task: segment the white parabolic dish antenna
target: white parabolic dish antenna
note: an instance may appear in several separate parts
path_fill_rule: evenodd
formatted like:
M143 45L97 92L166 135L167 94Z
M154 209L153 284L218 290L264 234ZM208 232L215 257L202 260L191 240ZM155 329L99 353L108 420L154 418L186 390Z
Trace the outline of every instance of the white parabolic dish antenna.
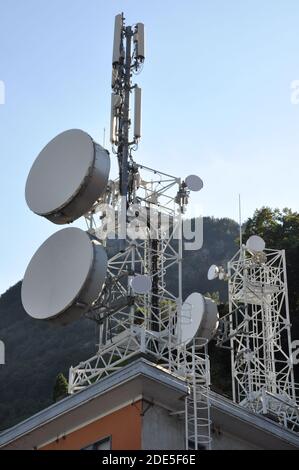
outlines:
M106 277L107 265L107 253L100 243L91 237L87 232L75 227L69 227L61 230L51 236L41 245L32 258L25 273L22 285L21 296L25 311L33 318L45 320L56 319L63 324L76 319L90 307L99 295Z
M211 265L209 269L207 274L208 280L212 280L216 279L219 275L219 270L218 266L214 265Z
M255 252L263 252L263 251L265 248L265 241L260 236L256 235L253 235L247 240L246 245L246 246L250 251Z
M183 304L182 309L182 335L181 339L183 343L187 344L191 342L194 337L203 338L209 341L215 334L217 330L219 322L219 318L217 306L215 302L199 293L192 293L187 298Z
M190 175L186 177L185 182L189 190L194 191L196 192L201 190L203 187L203 182L201 178L196 175Z
M89 211L93 204L105 191L108 180L110 168L110 158L108 152L94 141L89 135L81 130L73 129L61 133L48 143L40 153L33 164L27 179L25 193L26 201L29 207L34 213L46 217L51 221L58 224L68 223L80 217L85 213Z

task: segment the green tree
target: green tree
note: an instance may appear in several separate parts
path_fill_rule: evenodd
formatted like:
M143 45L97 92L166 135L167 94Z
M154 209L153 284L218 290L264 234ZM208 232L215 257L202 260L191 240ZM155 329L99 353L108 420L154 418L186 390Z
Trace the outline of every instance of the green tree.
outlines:
M53 391L53 398L54 402L56 402L62 399L67 396L68 392L68 383L63 373L59 373L56 378L56 379Z
M268 207L263 207L255 211L253 217L248 219L245 225L245 231L244 233L245 239L254 234L258 234L264 238L268 246L275 249L291 249L298 248L299 244L299 213L291 211L291 209L285 208L281 211L278 209L272 209Z
M210 298L212 300L218 305L220 304L220 295L218 291L213 291L215 292L207 292L203 295L206 297Z

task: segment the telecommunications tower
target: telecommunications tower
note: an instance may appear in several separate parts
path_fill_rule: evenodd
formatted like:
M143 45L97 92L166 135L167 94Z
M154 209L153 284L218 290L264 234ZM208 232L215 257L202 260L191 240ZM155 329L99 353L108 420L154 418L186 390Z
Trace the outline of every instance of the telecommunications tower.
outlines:
M80 130L70 130L62 133L49 142L36 159L30 171L26 185L26 200L32 211L56 224L69 224L83 215L87 225L86 231L73 227L63 228L45 241L33 256L26 271L22 286L22 299L25 310L32 317L65 324L84 316L98 324L98 348L94 356L69 369L69 393L74 393L93 384L140 355L145 356L168 372L177 374L188 383L190 391L180 415L185 418L186 448L211 448L209 390L210 380L207 344L218 329L218 314L216 304L195 291L184 302L182 290L182 263L184 244L182 237L182 222L191 191L201 191L203 184L199 176L189 175L184 179L137 163L132 157L141 137L141 88L131 80L133 76L141 71L145 58L143 23L127 26L121 13L115 19L113 52L110 138L113 152L117 156L119 170L117 179L110 179L110 153L98 144L86 133ZM175 281L170 284L170 275Z
M291 328L289 312L285 251L265 248L265 242L260 236L252 235L229 262L227 272L223 268L212 265L207 275L210 280L217 278L228 281L229 307L229 313L220 319L220 325L216 341L219 346L229 347L231 351L231 365L233 400L237 403L256 413L265 415L277 421L287 428L299 433L299 409L296 399L296 391L293 370L293 363L291 347Z

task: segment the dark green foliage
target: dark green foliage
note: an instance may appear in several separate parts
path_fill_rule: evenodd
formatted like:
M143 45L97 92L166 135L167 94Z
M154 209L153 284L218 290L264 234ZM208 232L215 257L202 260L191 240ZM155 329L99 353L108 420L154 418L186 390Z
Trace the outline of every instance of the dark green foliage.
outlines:
M68 383L63 373L59 373L56 378L56 379L53 391L53 401L56 402L67 396L68 392Z
M0 367L0 430L16 423L52 404L53 387L57 374L61 371L67 376L69 367L76 364L94 354L96 341L95 326L91 321L81 320L67 327L58 327L46 322L40 322L29 317L23 310L20 293L21 283L19 282L0 297L0 337L4 341L6 349L6 364Z
M230 351L231 350L217 347L215 341L211 341L208 346L210 359L211 388L216 392L231 398L232 396L231 366L231 356Z
M212 299L218 306L220 302L220 296L218 291L214 292L207 292L203 295L206 297Z
M225 266L227 262L233 255L237 249L236 241L239 231L237 223L231 219L225 218L221 219L206 217L203 224L203 245L201 249L196 251L184 251L183 276L183 291L184 297L195 291L204 292L218 291L221 300L227 300L227 286L224 282L217 280L212 282L207 279L207 272L211 264L221 265Z

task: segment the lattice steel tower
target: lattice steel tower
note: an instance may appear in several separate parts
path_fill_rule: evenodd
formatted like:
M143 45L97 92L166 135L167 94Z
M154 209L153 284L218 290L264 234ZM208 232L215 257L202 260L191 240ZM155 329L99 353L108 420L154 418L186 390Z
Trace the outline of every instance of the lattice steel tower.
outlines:
M257 413L267 415L278 421L288 428L299 431L299 409L296 401L296 397L291 346L291 327L289 313L285 250L265 249L265 242L259 236L252 236L228 263L228 273L220 269L217 274L222 272L222 278L228 279L229 309L229 314L222 318L220 332L218 338L218 345L224 345L230 342L231 357L233 400L243 406Z
M110 140L118 162L118 178L110 179L110 153L98 144L84 131L73 129L63 132L50 141L39 154L30 171L26 185L26 200L32 211L58 225L70 223L84 216L87 226L87 232L75 227L63 228L44 242L34 255L26 271L22 287L22 302L27 313L37 319L66 324L84 316L94 321L98 327L98 347L95 355L69 370L69 394L91 385L137 356L144 355L164 369L183 378L189 386L190 393L182 410L186 425L186 445L196 449L202 446L210 448L209 384L210 380L207 344L216 331L218 324L218 314L216 305L198 293L193 293L183 303L182 292L182 264L184 243L182 237L182 222L191 191L200 191L204 184L197 175L189 175L184 179L137 163L132 157L141 136L141 90L131 79L141 71L145 56L143 23L127 26L123 14L116 16L115 23L112 67L112 83ZM131 108L131 99L134 94L134 103Z

